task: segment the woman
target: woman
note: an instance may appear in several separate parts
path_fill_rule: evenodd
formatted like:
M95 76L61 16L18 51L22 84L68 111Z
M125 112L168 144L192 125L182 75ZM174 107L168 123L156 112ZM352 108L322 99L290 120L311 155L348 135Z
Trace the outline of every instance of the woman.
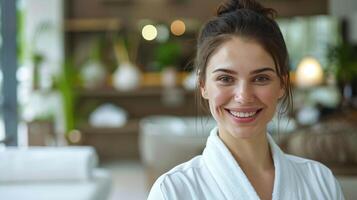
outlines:
M165 199L170 200L177 199L181 200L196 199L244 199L282 199L291 200L295 199L314 200L322 199L326 200L344 199L339 185L330 170L318 162L284 154L267 133L267 124L274 116L278 102L280 106L279 114L289 109L291 102L291 90L289 81L288 58L286 46L278 25L273 18L274 10L263 7L254 0L233 0L221 5L218 9L216 17L205 24L199 35L196 63L199 79L200 91L203 101L207 103L212 115L217 122L217 127L211 131L203 154L185 163L178 166L161 176L152 187L148 199L152 200Z

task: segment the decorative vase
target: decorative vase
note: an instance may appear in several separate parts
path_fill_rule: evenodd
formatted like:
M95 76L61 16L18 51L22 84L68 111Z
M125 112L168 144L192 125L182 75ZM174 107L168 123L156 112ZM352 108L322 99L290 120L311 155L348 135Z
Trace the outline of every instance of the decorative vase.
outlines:
M104 103L106 104L101 105L94 110L90 115L89 120L91 126L98 127L120 127L124 126L127 122L127 112L122 108L116 105L108 103Z
M165 88L172 88L176 87L177 77L177 72L175 68L170 66L170 67L165 68L162 72L162 86Z
M140 82L140 76L141 76L140 72L137 68L136 66L129 62L123 62L125 63L120 64L114 73L113 78L113 87L118 90L125 91L127 91L135 89L139 86Z

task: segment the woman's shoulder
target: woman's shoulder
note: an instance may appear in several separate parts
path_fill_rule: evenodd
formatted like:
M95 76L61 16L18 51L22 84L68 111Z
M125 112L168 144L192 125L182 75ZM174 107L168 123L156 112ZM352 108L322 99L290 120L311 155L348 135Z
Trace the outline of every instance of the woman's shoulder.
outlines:
M170 199L176 197L185 198L185 197L189 198L191 194L192 188L196 187L195 184L197 184L197 177L202 176L205 170L204 164L202 156L196 156L190 160L175 167L169 171L160 176L155 182L150 191L148 199Z
M331 173L331 171L328 167L321 163L317 161L305 158L292 155L288 154L285 154L286 157L290 163L294 165L305 169L306 168L307 168L314 171L316 170L321 171L325 173Z
M293 171L297 174L295 181L299 181L296 179L304 179L302 183L307 183L308 187L312 190L316 192L317 191L328 193L325 199L331 199L327 197L332 197L332 199L344 199L340 186L331 170L323 164L317 161L304 158L291 155L286 155L290 165L289 169L295 169L288 172L292 175Z
M202 155L198 155L188 161L183 163L176 166L166 173L163 175L172 176L176 176L174 175L179 174L183 173L183 174L187 173L191 170L198 170L202 168L203 166L203 162Z
M286 156L290 164L294 166L294 168L300 171L309 176L313 175L316 176L321 176L325 177L334 178L334 176L332 172L328 167L321 163L317 161L292 155L286 154Z

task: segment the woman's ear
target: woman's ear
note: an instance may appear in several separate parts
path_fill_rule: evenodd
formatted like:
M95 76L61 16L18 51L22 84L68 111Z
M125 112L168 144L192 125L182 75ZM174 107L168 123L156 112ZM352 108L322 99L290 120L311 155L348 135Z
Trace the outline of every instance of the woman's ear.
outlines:
M201 79L199 82L199 87L201 94L201 95L204 99L208 99L208 97L207 90L205 85L202 81Z
M197 80L198 84L201 94L201 95L204 99L208 99L207 91L206 88L205 84L203 80L199 78L201 74L201 72L199 69L197 72Z
M202 86L200 86L201 95L204 99L208 99L208 95L207 92L206 87Z

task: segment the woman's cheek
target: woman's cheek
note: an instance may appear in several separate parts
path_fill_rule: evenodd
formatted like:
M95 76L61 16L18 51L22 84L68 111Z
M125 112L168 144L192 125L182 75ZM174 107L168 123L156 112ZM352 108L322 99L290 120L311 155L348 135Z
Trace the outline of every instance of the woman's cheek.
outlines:
M223 110L224 105L228 104L230 100L229 93L230 92L221 88L214 88L212 91L212 98L211 98L213 109L218 113Z
M274 92L271 91L273 90L261 90L259 93L259 98L264 104L269 105L275 105L277 102L278 98L278 94Z

